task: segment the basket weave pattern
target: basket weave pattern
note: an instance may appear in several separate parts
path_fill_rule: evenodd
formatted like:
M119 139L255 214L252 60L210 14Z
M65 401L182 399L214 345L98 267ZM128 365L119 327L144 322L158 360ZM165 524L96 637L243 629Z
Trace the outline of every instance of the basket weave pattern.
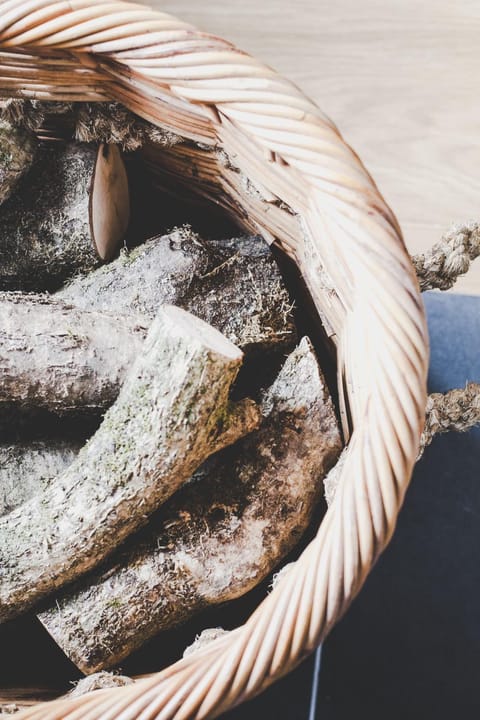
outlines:
M117 718L199 719L214 717L257 693L291 669L319 644L359 590L375 560L391 536L416 457L424 418L428 348L424 314L416 279L395 218L355 153L349 148L331 121L293 84L226 41L204 33L172 17L133 3L103 0L3 0L0 18L0 96L63 101L119 101L138 115L191 142L147 151L146 157L167 185L171 178L184 179L191 189L224 205L244 227L278 244L298 265L329 335L336 342L342 418L349 444L342 461L338 491L316 535L293 568L243 626L161 672L133 685L42 705L24 711L21 717L102 720Z

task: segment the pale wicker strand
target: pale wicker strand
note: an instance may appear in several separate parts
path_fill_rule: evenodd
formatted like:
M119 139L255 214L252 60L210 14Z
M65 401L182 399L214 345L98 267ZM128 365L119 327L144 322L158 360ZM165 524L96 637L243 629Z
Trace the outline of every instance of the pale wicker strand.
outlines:
M427 341L425 320L417 283L394 216L377 191L373 181L333 125L295 86L229 45L221 50L232 58L219 57L219 39L189 29L174 18L146 11L145 20L155 30L149 38L138 8L124 3L96 2L91 14L74 1L57 3L55 14L45 0L25 0L8 5L9 12L0 18L0 89L3 94L32 97L118 100L143 118L205 145L206 161L209 147L220 146L242 175L266 188L292 214L301 218L301 231L294 240L279 227L274 236L297 262L319 311L339 348L339 369L353 421L348 453L340 471L339 490L314 539L291 571L268 596L245 625L200 653L130 687L101 691L101 701L90 697L59 701L25 711L23 717L52 718L143 718L211 718L263 689L294 666L320 642L357 593L375 559L391 536L418 450L426 398ZM248 197L246 223L271 238L267 200ZM82 68L82 91L78 92L72 66L58 67L58 77L48 73L48 58L57 60L59 44ZM6 72L1 60L11 56L20 74L23 64L35 70L21 83ZM36 9L49 18L35 26L29 20ZM168 46L170 33L175 33L175 50ZM232 194L241 212L241 196ZM22 52L14 51L19 42L26 46ZM97 81L99 72L105 76L101 87ZM129 18L134 29L128 34Z
M480 223L473 222L462 225L455 225L427 252L411 257L420 283L420 287L422 291L433 289L447 290L451 288L459 277L468 272L470 265L480 254Z

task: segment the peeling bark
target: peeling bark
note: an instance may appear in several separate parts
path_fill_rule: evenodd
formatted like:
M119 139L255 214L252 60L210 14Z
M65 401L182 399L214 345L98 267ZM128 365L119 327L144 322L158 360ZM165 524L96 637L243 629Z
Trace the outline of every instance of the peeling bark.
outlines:
M267 576L296 544L311 520L312 512L322 493L322 480L341 452L341 441L333 406L310 343L305 339L289 357L275 382L262 396L263 421L259 430L209 461L154 517L143 531L132 538L98 571L89 575L57 599L39 617L64 652L83 672L90 673L115 665L159 631L175 626L203 608L235 598L245 593Z
M99 429L54 484L0 520L0 622L19 614L48 594L93 568L113 551L123 539L146 523L148 516L188 479L197 467L211 454L257 427L260 419L259 410L251 400L231 404L228 394L242 361L242 352L214 329L180 309L167 306L161 309L150 330L140 354L128 373L116 402L108 411Z

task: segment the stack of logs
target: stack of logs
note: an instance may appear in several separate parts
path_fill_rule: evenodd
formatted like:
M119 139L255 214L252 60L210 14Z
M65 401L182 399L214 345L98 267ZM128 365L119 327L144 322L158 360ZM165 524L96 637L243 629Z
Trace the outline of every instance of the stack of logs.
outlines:
M130 249L122 248L126 234L136 234L129 220L129 191L122 150L134 150L142 143L179 142L120 114L114 133L103 108L63 108L72 136L89 141L40 142L38 136L53 137L41 105L8 106L0 125L0 422L5 438L0 447L0 622L33 611L67 655L86 674L116 665L154 634L178 624L204 608L241 596L270 574L299 541L322 494L322 481L342 449L333 405L309 340L297 338L291 300L269 249L260 238L242 237L221 241L202 238L185 225Z

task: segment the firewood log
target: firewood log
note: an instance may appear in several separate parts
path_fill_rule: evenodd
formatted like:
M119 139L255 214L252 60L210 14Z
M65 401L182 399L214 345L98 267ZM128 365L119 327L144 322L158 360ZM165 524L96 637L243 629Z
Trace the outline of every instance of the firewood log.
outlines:
M311 520L313 509L322 494L322 479L335 461L341 449L340 436L332 404L310 343L305 339L289 357L273 385L264 393L261 404L263 419L260 429L209 461L152 519L147 528L128 540L102 567L56 598L39 618L64 652L86 674L115 665L159 631L175 626L200 610L242 595L267 576L296 544Z
M260 237L244 237L222 241L204 241L187 226L160 237L154 238L128 253L123 253L119 259L89 274L76 278L55 295L78 308L126 314L139 314L153 319L160 304L168 303L179 306L191 312L215 327L243 350L276 350L283 355L293 348L296 338L292 312L292 304L275 261L266 243Z
M258 426L261 416L256 405L249 399L232 404L228 394L242 361L242 352L209 325L178 308L164 306L153 323L139 355L128 372L117 400L107 413L99 429L54 484L0 520L0 622L19 614L48 594L93 568L108 556L123 539L146 523L148 516L191 476L195 469L210 455Z
M0 207L0 290L51 290L57 288L68 278L81 271L88 270L113 257L124 239L129 219L129 201L127 175L117 146L55 143L40 148L33 166L16 187L14 192Z
M91 410L104 410L113 403L128 369L138 353L147 330L159 306L167 302L181 306L213 325L246 353L247 365L254 364L256 376L264 375L282 361L296 339L291 303L277 267L267 247L257 238L245 238L219 243L202 241L189 230L183 229L154 240L83 277L78 277L53 297L18 293L0 293L0 412L5 413L12 403L27 409L42 407L58 414Z
M4 120L0 120L0 204L4 202L10 195L20 179L32 166L37 150L38 144L33 133L23 128L14 126Z
M13 404L25 408L44 408L60 414L83 409L107 409L114 401L128 370L141 350L148 328L148 323L142 324L137 317L115 316L75 309L46 295L0 292L0 411L8 412Z

